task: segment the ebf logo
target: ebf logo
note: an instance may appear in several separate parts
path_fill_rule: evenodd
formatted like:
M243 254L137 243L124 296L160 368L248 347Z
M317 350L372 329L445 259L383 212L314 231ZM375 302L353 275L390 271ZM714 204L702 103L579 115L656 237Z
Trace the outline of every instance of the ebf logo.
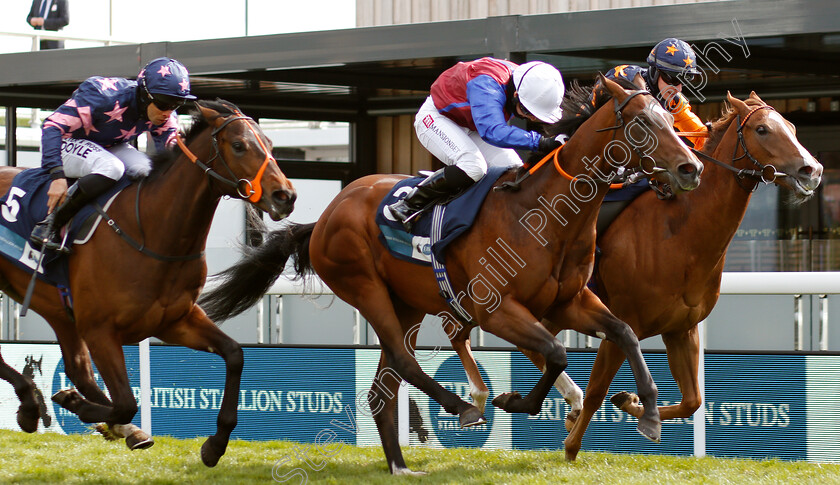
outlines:
M447 448L458 447L482 447L489 438L493 421L495 408L488 400L484 413L488 423L461 429L458 416L449 414L435 400L429 399L429 410L430 420L436 436L441 445ZM469 383L459 358L454 355L445 360L439 367L433 377L442 387L454 393L467 402L471 402ZM477 363L481 375L489 390L489 397L494 395L490 381L482 365Z

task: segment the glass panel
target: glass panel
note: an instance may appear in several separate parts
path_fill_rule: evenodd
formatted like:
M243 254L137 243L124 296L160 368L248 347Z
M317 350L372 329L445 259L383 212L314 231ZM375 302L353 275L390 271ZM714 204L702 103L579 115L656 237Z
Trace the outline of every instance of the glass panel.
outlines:
M825 168L821 186L816 195L803 205L789 204L787 191L774 186L762 186L753 196L744 218L727 252L725 271L840 271L840 152L820 152L818 158Z
M274 144L274 156L279 160L344 162L350 162L350 124L345 122L302 121L270 119L263 118L258 121L262 129Z

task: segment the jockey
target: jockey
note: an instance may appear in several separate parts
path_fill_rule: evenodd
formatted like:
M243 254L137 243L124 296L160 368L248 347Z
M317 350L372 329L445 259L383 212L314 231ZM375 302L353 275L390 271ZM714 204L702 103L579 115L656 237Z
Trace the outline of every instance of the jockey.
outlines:
M697 66L696 56L692 48L684 41L674 38L667 38L656 45L647 57L648 69L633 65L620 65L609 71L605 76L610 79L623 78L631 82L639 75L644 80L649 90L659 101L663 108L669 111L674 116L674 126L677 131L688 132L707 132L706 128L699 118L692 112L689 102L681 92L683 82L692 80L694 76L700 73ZM698 151L705 142L705 137L687 137Z
M188 100L197 99L190 92L188 71L179 61L169 58L158 58L147 64L135 81L112 77L91 77L84 81L67 101L46 119L42 126L42 167L48 170L52 179L48 192L48 217L36 225L30 237L31 242L47 249L61 249L60 230L84 205L109 189L126 173L134 177L147 175L151 168L149 157L128 144L144 132L150 132L157 151L163 150L174 144L178 128L176 110ZM67 179L76 179L69 189Z
M539 60L520 65L508 61L492 58L482 58L468 62L460 62L440 75L431 87L431 93L416 115L414 125L420 143L447 166L434 173L424 180L403 199L389 206L392 216L405 224L411 215L437 201L472 185L486 174L488 166L520 166L522 162L514 149L546 152L558 147L562 142L507 124L513 116L547 124L558 122L562 114L560 106L565 90L561 74L556 68Z

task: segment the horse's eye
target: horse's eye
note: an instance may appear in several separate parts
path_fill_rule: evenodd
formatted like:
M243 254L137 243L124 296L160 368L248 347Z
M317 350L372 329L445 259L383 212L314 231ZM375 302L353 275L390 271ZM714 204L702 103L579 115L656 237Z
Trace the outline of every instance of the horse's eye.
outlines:
M240 152L244 150L244 144L240 141L236 141L231 144L231 145L234 150Z
M759 125L756 129L756 133L759 135L765 135L769 132L766 126L764 125Z

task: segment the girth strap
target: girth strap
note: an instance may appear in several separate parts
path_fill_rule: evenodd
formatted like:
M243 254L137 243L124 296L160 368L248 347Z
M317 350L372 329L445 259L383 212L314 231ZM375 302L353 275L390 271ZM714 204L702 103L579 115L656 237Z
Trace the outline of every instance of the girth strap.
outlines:
M440 294L446 301L450 308L455 314L456 318L462 322L468 324L474 324L472 318L469 314L459 303L445 267L435 256L434 251L431 251L431 261L436 280L440 290ZM431 225L430 240L430 246L432 246L441 239L445 207L446 206L438 204L434 208Z

